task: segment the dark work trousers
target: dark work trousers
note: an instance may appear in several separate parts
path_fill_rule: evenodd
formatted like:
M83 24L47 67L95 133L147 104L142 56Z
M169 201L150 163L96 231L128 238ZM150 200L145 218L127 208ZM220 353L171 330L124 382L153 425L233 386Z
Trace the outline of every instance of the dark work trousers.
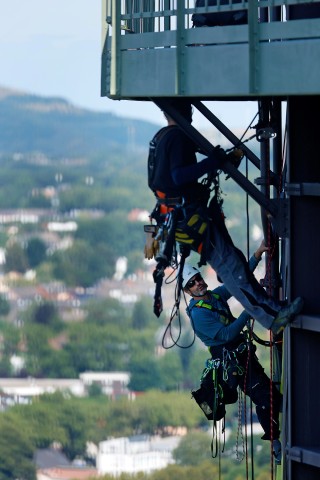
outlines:
M219 358L225 362L226 367L224 368L220 365L219 379L224 373L225 377L225 381L229 387L235 389L239 386L242 391L250 398L256 407L256 413L259 421L264 431L262 439L267 440L276 439L280 437L279 422L279 414L282 398L281 394L274 384L266 374L255 353L255 347L251 344L250 353L246 347L241 353L234 351L230 351L222 347L210 347L210 351L213 359ZM272 419L271 416L271 404L272 406Z
M209 205L209 214L212 221L210 227L210 244L207 255L207 260L210 265L215 271L219 279L225 286L231 295L237 299L248 313L264 327L270 329L273 321L281 307L278 302L268 296L266 292L249 270L247 260L241 251L234 245L225 225L221 210L214 198Z

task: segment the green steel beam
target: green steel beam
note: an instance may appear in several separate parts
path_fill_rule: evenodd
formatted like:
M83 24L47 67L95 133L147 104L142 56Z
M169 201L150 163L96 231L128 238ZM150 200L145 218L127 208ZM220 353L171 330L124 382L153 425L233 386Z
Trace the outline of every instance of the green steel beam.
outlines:
M185 51L184 53L185 45L185 39L184 8L177 8L177 18L176 41L176 91L177 95L185 95Z
M254 94L258 92L259 86L259 40L258 17L258 0L248 0L249 5L248 14L249 43L249 91Z
M112 9L111 13L112 23L112 32L111 55L110 82L110 95L121 95L120 86L121 71L120 68L120 56L121 34L121 4L116 0L112 0Z

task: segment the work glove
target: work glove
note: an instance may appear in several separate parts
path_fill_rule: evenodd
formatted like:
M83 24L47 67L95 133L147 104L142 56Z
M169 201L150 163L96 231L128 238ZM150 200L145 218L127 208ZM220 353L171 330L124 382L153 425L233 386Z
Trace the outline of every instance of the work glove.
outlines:
M149 260L155 257L159 250L159 244L158 240L155 240L155 239L152 232L147 232L146 235L146 242L144 248L144 254L145 258Z
M244 156L243 150L236 148L231 151L231 152L227 154L227 159L232 163L235 168L238 168L240 165L241 161Z
M223 167L223 165L227 159L228 158L226 153L219 145L217 146L216 146L208 156L206 160L207 164L209 167L209 171L221 170Z
M242 149L233 149L231 152L227 153L218 145L212 151L208 156L202 163L206 173L209 172L213 172L219 170L224 170L224 165L227 160L231 162L236 168L238 168L244 155Z

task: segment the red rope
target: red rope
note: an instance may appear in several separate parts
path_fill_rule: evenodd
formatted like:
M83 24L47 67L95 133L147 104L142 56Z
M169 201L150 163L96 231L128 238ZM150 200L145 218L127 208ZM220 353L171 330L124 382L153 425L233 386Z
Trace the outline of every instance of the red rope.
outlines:
M249 476L248 457L248 443L247 438L248 440L247 431L247 412L246 397L247 377L248 370L249 364L250 352L250 348L248 348L248 353L246 363L245 375L244 380L244 389L243 387L244 395L244 414L245 434L245 448L246 468L246 479L248 480Z

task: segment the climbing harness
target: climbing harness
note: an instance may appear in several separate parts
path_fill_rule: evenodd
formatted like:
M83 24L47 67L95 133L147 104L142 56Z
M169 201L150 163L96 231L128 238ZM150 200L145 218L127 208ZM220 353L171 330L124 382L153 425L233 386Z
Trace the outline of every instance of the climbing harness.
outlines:
M207 213L206 208L196 203L190 203L186 206L182 199L182 203L174 205L167 203L170 209L165 216L160 213L159 209L161 204L157 203L156 207L149 217L156 222L157 232L154 239L158 244L159 250L156 257L157 264L153 273L154 281L156 285L154 299L154 313L158 318L162 311L161 289L166 268L172 266L177 270L178 264L177 256L179 247L181 256L179 266L180 277L176 278L182 278L182 271L181 267L186 257L190 254L191 250L200 254L200 259L199 266L206 264L206 255L209 243L209 227L210 219ZM181 281L179 287L181 291ZM180 291L178 295L180 299Z

